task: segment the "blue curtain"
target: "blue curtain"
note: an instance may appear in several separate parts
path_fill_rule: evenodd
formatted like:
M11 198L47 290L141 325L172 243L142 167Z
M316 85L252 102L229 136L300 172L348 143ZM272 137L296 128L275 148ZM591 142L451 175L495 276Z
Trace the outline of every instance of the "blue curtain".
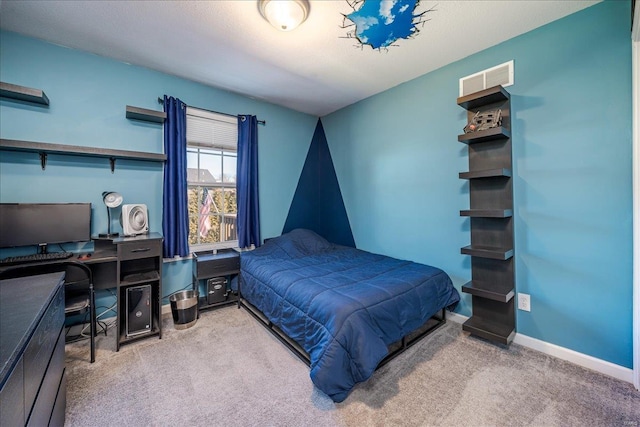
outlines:
M163 233L164 237L163 250L163 256L169 258L188 255L189 251L188 242L188 225L189 221L188 213L187 178L186 105L176 98L164 95L164 111L168 114L164 126L164 151L167 157L164 171L163 192Z
M260 236L258 187L258 153L257 120L256 116L240 115L238 119L238 140L237 173L238 237L240 248L247 248L254 244L256 248L261 245Z

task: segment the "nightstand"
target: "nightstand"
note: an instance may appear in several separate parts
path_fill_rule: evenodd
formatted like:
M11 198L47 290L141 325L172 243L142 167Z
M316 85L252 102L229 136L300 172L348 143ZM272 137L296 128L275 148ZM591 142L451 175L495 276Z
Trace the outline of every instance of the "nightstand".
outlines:
M210 252L194 253L192 270L193 278L193 289L198 290L199 296L198 310L220 307L237 302L237 293L231 290L231 281L240 275L240 253L232 249L221 250L214 254Z

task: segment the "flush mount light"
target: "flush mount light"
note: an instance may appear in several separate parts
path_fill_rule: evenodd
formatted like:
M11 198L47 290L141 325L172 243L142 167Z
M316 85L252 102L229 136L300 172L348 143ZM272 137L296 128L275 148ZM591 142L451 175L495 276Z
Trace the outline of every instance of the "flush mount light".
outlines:
M309 12L309 4L308 0L259 0L258 3L260 12L265 19L273 26L277 29L283 31L291 31L297 27L306 20Z

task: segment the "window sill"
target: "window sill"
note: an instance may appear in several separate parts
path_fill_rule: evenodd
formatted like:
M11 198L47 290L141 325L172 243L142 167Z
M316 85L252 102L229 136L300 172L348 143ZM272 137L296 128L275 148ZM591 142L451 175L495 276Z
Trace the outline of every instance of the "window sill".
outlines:
M196 253L198 254L211 253L215 254L219 251L227 250L232 249L238 252L243 252L249 249L240 249L237 245L238 241L233 241L231 242L226 242L222 244L204 245L194 246L190 247L190 254L186 256L182 257L178 256L171 258L163 258L163 262L164 264L189 260L193 259L193 254Z
M238 249L238 240L233 241L229 241L220 243L218 243L195 245L190 246L189 249L191 253L197 253L230 249Z
M176 262L189 260L193 258L193 254L191 252L189 255L182 257L177 256L172 258L163 258L163 264Z

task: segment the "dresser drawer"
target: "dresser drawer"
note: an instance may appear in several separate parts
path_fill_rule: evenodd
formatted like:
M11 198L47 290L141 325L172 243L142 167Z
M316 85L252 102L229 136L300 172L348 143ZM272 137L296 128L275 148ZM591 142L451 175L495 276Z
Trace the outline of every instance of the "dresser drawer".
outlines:
M30 426L43 426L48 425L55 405L58 392L65 368L65 340L64 331L62 330L59 335L58 340L53 353L34 404L27 425Z
M64 324L64 288L60 287L51 302L36 329L24 352L24 392L25 408L31 408L34 402L53 352L54 348L59 337Z
M49 424L49 427L64 427L65 422L66 400L66 370L65 370L62 377L54 405Z
M148 240L146 241L132 242L120 243L118 246L119 256L120 260L128 260L155 257L161 257L162 253L162 240Z
M198 279L208 278L223 275L237 273L240 269L240 257L236 255L233 256L217 257L198 259L196 263L196 268L197 270L196 275Z
M7 380L0 391L0 410L1 424L9 426L23 426L25 422L25 416L23 390L24 390L23 375L23 360L22 356L14 367Z

